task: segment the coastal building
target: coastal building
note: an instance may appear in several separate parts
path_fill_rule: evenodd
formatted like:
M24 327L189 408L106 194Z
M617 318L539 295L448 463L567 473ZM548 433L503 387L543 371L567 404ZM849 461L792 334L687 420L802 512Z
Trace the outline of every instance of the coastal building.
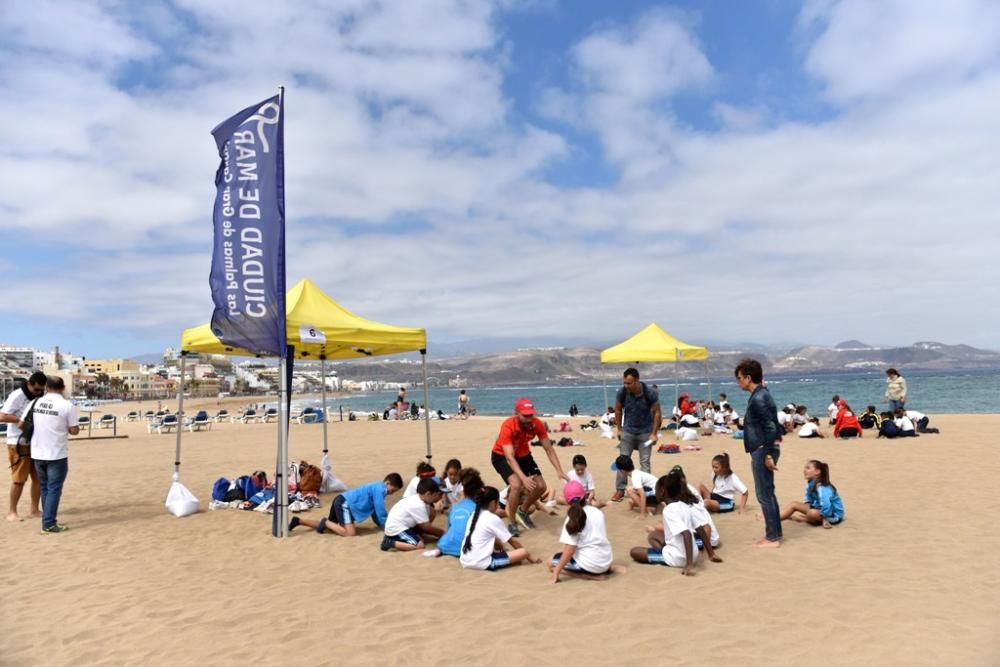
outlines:
M114 373L125 371L137 372L141 369L139 363L129 359L116 358L118 359L94 359L85 361L85 366L88 372L97 375L103 374L111 376Z

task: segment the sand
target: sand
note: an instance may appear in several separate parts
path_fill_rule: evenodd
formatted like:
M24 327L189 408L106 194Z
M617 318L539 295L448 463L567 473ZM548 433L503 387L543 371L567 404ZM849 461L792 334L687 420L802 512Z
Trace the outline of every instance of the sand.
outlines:
M380 533L369 523L359 539L323 536L301 529L284 542L270 538L270 516L254 512L206 510L215 478L274 468L275 425L218 424L209 432L185 433L182 478L202 501L201 513L178 520L162 507L172 471L175 437L146 434L144 423L121 424L126 440L74 440L59 519L72 527L66 534L41 536L37 520L0 525L0 548L9 567L0 592L5 619L0 665L254 664L269 658L285 664L593 664L632 663L642 658L680 664L1000 665L1000 532L993 527L992 504L1000 468L994 448L1000 415L932 417L944 434L911 440L788 440L776 476L781 503L801 499L805 459L827 460L846 506L847 520L831 531L788 523L781 550L756 550L751 544L763 533L751 490L750 514L717 516L724 564L700 562L692 579L666 567L629 564L629 572L604 582L565 581L553 586L544 565L518 567L496 573L462 571L456 559L379 551ZM334 472L353 485L399 471L407 481L424 452L423 423L330 423ZM488 461L499 418L431 423L437 465L454 456L481 470L490 485L499 482ZM727 449L741 478L751 482L748 458L736 440L716 436L702 440L703 451L653 456L654 474L681 462L694 482L709 480L711 455ZM587 455L603 498L613 491L612 442L575 430L585 447L558 450L564 469L575 452ZM627 565L629 547L644 544L645 524L622 503L607 507L607 523L617 562ZM547 557L557 550L562 517L535 516L538 527L521 538L532 552ZM321 451L321 425L291 425L290 455L318 462ZM332 496L323 496L324 506L304 516L325 516ZM542 463L547 480L555 479L551 466ZM111 408L122 416L129 405Z

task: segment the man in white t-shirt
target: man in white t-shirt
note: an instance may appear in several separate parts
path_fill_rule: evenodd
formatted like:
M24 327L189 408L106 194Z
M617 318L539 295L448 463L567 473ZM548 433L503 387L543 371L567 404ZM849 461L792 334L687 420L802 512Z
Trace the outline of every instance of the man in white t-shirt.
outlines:
M57 514L63 487L68 470L68 434L77 435L79 431L77 408L64 398L62 392L66 389L61 377L53 376L46 381L46 394L35 402L33 413L34 431L31 441L31 454L41 487L42 523L42 535L64 532L68 527L57 523Z
M0 422L7 424L6 440L9 466L12 480L9 495L9 511L6 517L8 521L14 522L22 520L17 511L17 505L22 494L24 486L29 477L32 481L30 493L31 517L39 517L40 489L37 475L30 456L30 442L18 443L22 432L18 425L33 399L40 397L44 393L46 380L44 373L35 371L28 379L21 388L14 390L7 398L0 409Z

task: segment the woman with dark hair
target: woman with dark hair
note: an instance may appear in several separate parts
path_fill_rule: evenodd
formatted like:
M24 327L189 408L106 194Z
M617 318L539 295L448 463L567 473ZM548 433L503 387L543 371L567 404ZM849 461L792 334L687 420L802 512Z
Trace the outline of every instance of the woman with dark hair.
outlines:
M885 394L885 398L889 404L889 411L895 413L896 410L905 409L905 403L907 399L907 385L905 380L894 367L886 370L887 380L887 389Z
M540 559L532 556L528 551L508 530L503 521L496 513L499 503L499 491L494 487L487 486L481 490L475 500L476 507L467 527L460 557L460 562L463 568L493 571L524 562L539 563ZM511 546L511 551L497 550L497 544Z

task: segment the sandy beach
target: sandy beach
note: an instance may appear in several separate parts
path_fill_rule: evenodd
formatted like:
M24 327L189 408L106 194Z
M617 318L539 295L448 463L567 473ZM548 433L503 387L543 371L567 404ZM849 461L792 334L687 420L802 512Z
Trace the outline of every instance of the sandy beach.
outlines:
M172 471L175 436L147 434L145 422L118 425L126 440L73 440L59 519L72 527L67 534L42 536L36 519L0 526L0 546L11 568L0 589L5 615L0 665L144 665L189 664L244 665L266 659L286 664L594 664L660 660L675 664L990 665L1000 664L1000 536L987 509L1000 468L994 451L999 415L932 416L943 434L903 440L786 440L777 476L777 496L782 503L802 499L802 466L809 457L827 461L846 506L846 522L830 531L787 523L781 550L759 550L750 546L762 533L752 492L747 514L715 516L722 539L722 565L700 561L693 579L669 568L628 563L628 548L645 543L645 524L621 502L605 509L616 562L629 565L629 572L600 583L570 580L552 586L545 565L523 566L495 573L462 571L456 559L379 551L380 532L369 522L360 538L345 539L300 529L284 542L270 538L270 515L232 510L207 511L214 479L274 468L276 425L216 424L211 431L184 434L182 481L201 499L202 512L182 519L171 517L162 505ZM346 422L329 424L333 472L353 486L396 471L408 480L424 452L424 424L413 422ZM500 418L432 422L434 461L440 468L451 456L480 469L489 485L501 482L488 461ZM679 462L694 483L709 480L711 455L730 451L736 473L751 484L749 461L738 440L716 436L701 440L702 451L653 456L653 473L660 475ZM587 446L558 451L565 470L576 452L587 455L602 498L613 492L613 444L577 427L584 419L573 419L574 435ZM557 550L562 517L536 516L538 527L521 538L532 552L547 558ZM290 457L318 462L321 456L322 426L291 425ZM325 516L333 496L323 496L323 507L304 516ZM540 456L547 482L556 476ZM120 416L133 406L123 404L110 409Z

